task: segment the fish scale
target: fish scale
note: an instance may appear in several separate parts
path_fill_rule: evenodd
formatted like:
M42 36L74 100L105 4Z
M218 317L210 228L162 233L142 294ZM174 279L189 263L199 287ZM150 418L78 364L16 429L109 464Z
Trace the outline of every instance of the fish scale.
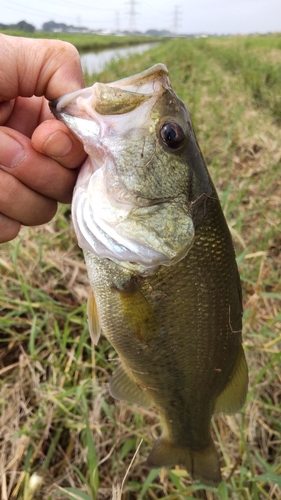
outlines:
M142 73L110 84L96 84L91 88L63 97L50 104L55 116L65 122L82 141L89 156L79 175L73 201L73 220L79 243L83 249L92 290L88 308L89 328L95 343L101 330L120 356L121 363L112 376L109 389L113 397L157 409L161 419L162 433L148 456L147 464L153 467L183 465L194 479L199 479L206 484L217 485L221 479L219 460L211 435L210 426L212 415L219 412L230 413L238 411L245 401L248 379L247 366L242 345L242 311L241 288L231 236L216 192L207 170L195 136L187 109L172 90L166 66L159 64ZM93 122L85 126L85 117Z
M118 353L124 365L134 369L134 382L146 392L160 412L174 444L205 449L210 445L210 420L213 413L216 399L223 389L230 377L241 348L241 302L239 290L232 290L231 283L238 279L236 265L228 266L234 252L230 237L226 246L221 244L225 239L225 226L223 218L220 235L218 221L214 214L216 210L220 216L221 211L218 201L211 200L212 210L208 210L208 216L216 226L216 240L213 235L209 241L205 236L205 228L203 223L198 228L193 246L186 258L171 268L161 267L157 272L145 277L137 277L136 281L139 292L151 307L152 314L159 319L150 339L140 339L139 335L128 328L120 309L119 300L123 292L118 292L119 283L136 277L119 269L123 279L114 279L111 262L108 268L104 261L97 262L90 254L86 257L90 279L98 305L102 330ZM230 325L229 304L238 312ZM217 269L216 245L223 265ZM218 302L214 292L219 285L222 299ZM108 293L110 288L115 290L116 303ZM171 395L178 403L176 407L170 405ZM145 365L147 374L136 373L142 371ZM202 273L205 279L202 284ZM187 402L184 407L182 401Z

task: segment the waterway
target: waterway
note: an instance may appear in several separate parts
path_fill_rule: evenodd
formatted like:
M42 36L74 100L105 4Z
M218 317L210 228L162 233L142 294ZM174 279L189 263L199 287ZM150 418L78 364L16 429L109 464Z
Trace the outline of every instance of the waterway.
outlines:
M90 75L94 73L98 73L102 71L112 60L116 59L125 58L130 56L134 54L141 54L153 47L157 45L157 43L147 43L143 44L116 48L104 50L97 52L88 52L80 55L83 71L88 73Z

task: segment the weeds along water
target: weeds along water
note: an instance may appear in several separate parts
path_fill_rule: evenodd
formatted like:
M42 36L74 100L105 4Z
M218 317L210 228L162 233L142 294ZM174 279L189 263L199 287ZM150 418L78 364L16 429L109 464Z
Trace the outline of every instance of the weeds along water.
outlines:
M221 500L232 499L277 500L281 498L281 262L281 141L280 116L281 35L270 36L168 41L142 55L114 63L100 75L88 77L88 85L97 79L106 82L139 72L158 62L166 63L173 87L189 108L200 145L219 194L233 237L242 281L244 308L244 345L250 373L250 386L246 404L241 413L234 416L218 416L213 421L213 433L220 455L224 481L217 489L191 483L186 472L178 467L172 470L148 470L144 465L148 452L160 431L156 412L113 400L108 394L108 380L118 361L114 351L103 337L94 349L90 342L86 320L86 302L89 291L86 269L71 226L69 207L61 206L54 220L43 227L23 228L17 239L1 246L0 331L0 397L1 405L0 426L1 488L3 500L60 499L121 499L125 500L184 499L195 498Z

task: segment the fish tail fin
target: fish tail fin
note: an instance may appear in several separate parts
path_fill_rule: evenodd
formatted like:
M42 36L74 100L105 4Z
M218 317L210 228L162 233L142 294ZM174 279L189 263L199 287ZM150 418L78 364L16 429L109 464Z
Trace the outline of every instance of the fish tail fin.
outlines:
M151 467L156 467L165 466L170 467L176 465L176 464L181 465L189 472L193 479L198 479L206 485L216 486L222 481L218 456L213 441L206 447L200 450L196 450L186 447L177 446L163 438L159 438L149 455L147 461L147 465Z

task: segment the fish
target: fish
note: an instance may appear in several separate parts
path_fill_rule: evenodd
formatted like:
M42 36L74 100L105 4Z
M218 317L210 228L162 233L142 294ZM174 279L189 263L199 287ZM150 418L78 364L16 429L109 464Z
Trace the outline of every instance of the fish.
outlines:
M88 156L79 173L72 204L72 218L79 245L83 250L91 288L87 309L90 334L95 345L102 331L117 352L120 362L109 383L110 394L117 399L156 409L160 417L162 433L149 453L146 464L151 467L171 467L178 465L186 469L193 480L199 480L207 485L218 485L222 479L219 458L211 432L211 417L220 412L230 414L239 411L245 402L248 384L248 369L242 343L242 299L241 286L232 239L218 196L197 141L188 109L172 89L168 71L164 64L159 63L138 74L110 83L95 82L93 86L60 97L49 104L56 118L64 122L81 141Z

